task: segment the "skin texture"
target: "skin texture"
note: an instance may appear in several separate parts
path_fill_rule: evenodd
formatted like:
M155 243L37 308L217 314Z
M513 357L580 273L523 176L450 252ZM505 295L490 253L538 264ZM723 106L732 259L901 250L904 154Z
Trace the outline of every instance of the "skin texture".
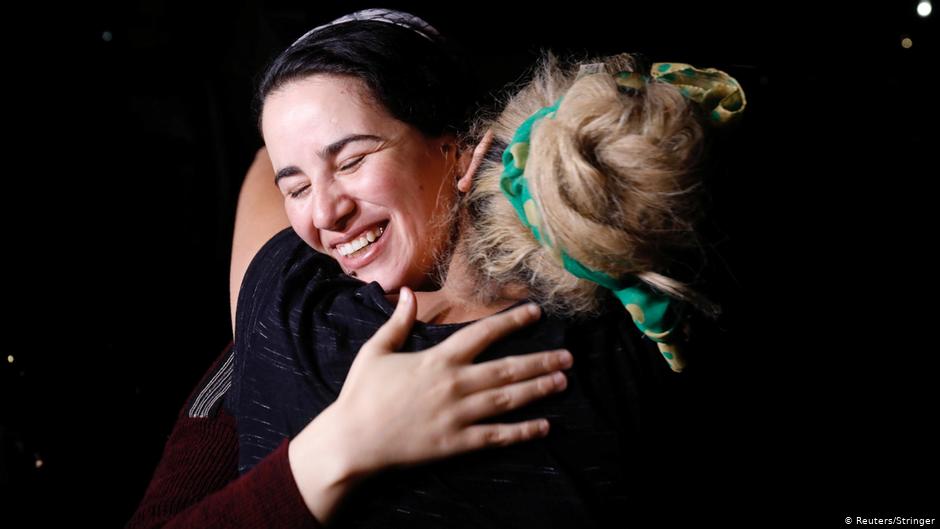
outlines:
M288 219L299 236L313 248L336 259L346 272L366 282L378 281L386 292L396 292L403 284L418 289L428 286L427 278L437 251L441 250L446 229L434 214L445 210L453 194L458 165L454 136L427 138L416 129L391 117L378 106L370 103L362 83L357 78L323 75L316 75L288 83L267 97L262 116L262 127L271 161L276 171L292 165L300 171L278 181ZM337 244L359 236L365 229L383 225L385 230L378 243L365 249L367 257L355 259L340 254ZM322 158L318 154L327 146L350 134L374 135L383 139L352 142L333 155Z

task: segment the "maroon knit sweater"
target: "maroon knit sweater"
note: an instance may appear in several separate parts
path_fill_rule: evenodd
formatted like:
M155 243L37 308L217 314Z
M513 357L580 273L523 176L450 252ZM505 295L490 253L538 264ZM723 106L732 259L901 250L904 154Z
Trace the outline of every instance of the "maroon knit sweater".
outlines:
M231 380L231 357L233 345L231 341L194 390L179 415L152 479L138 508L128 523L125 529L180 528L321 528L320 524L306 506L294 480L288 461L288 439L284 439L277 449L244 475L238 476L238 439L234 418L225 411L221 403Z

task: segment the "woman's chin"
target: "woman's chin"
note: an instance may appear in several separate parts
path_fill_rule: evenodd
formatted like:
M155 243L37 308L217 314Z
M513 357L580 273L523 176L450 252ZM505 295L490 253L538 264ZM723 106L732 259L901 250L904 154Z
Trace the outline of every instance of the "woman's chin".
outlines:
M366 283L378 282L386 293L396 293L404 283L402 275L390 273L385 273L381 270L370 270L368 271L360 271L356 277Z

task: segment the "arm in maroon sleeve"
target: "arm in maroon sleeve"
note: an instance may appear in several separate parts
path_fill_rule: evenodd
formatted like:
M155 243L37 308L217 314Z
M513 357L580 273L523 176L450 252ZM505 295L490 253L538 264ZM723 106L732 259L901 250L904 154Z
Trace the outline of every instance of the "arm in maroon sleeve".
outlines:
M238 442L234 419L220 404L231 373L231 342L203 378L182 409L164 450L161 460L138 508L125 529L178 528L319 528L320 524L306 507L289 467L287 439L272 453L244 475L238 476Z

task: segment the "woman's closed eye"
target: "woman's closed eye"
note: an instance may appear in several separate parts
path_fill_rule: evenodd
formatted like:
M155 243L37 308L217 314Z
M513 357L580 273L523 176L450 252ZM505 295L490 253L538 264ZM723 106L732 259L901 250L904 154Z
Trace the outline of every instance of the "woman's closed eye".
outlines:
M296 198L300 197L303 192L307 190L310 186L307 184L293 191L288 192L288 196L291 198Z
M356 158L354 158L352 162L348 163L340 168L340 170L347 170L352 168L356 166L361 163L364 159L366 155L363 155Z
M340 171L344 171L352 169L361 164L364 159L366 155L362 155L353 159L352 161L346 164L339 168ZM298 198L310 187L309 184L306 184L293 191L287 193L290 198Z

